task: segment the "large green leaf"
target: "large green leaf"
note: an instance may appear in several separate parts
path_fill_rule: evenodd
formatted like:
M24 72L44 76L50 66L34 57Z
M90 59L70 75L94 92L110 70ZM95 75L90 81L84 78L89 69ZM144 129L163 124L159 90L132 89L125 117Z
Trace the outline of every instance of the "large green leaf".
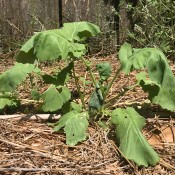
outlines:
M28 40L20 50L19 54L17 56L17 61L25 63L28 62L32 62L36 58L42 61L51 60L60 58L61 59L65 59L70 56L70 57L74 57L77 58L81 56L86 53L86 48L84 44L80 43L88 37L91 37L96 35L100 32L99 28L95 25L91 23L85 22L76 22L72 23L65 23L63 27L64 28L51 30L36 33L35 35Z
M132 49L131 45L127 43L125 43L121 48L119 53L119 57L122 65L122 70L127 74L136 69L140 69L147 68L148 72L148 77L150 80L152 84L154 84L154 93L152 93L152 88L153 86L148 86L148 81L146 86L145 82L147 81L145 77L144 75L142 79L140 76L140 84L146 92L149 92L149 99L150 99L152 103L158 104L163 108L174 111L175 109L175 78L173 73L171 69L168 64L167 60L164 54L158 49L154 48ZM156 89L157 92L155 92Z
M159 160L159 156L157 154L149 144L142 134L141 131L145 124L145 119L136 112L133 108L129 107L125 109L123 109L119 108L114 110L112 113L112 121L116 126L116 130L117 136L119 140L119 144L120 144L119 148L127 159L132 160L138 164L139 166L142 165L146 167L149 165L153 166L157 164Z
M166 71L170 71L172 73L171 69L169 68L167 60L163 52L156 48L148 48L136 49L132 48L130 44L126 43L122 45L119 52L119 58L122 66L122 70L127 74L134 70L139 69L147 68L148 69L148 73L151 78L159 83L160 83L162 79L164 74L164 70L167 69Z
M10 92L14 91L21 82L27 77L28 73L31 73L34 69L35 68L33 64L28 64L16 63L12 68L5 72L0 75L0 92Z
M71 94L68 88L66 87L62 87L58 89L55 87L57 86L51 85L44 93L42 96L43 100L44 100L44 104L43 104L42 108L44 112L53 112L57 110L62 108L63 104L67 102L71 98Z
M73 146L77 144L77 143L82 141L86 139L87 136L86 131L87 128L89 123L88 122L87 117L88 119L88 113L86 112L78 113L75 111L71 111L60 118L60 119L56 124L55 128L53 129L56 131L60 130L63 126L66 134L66 144Z

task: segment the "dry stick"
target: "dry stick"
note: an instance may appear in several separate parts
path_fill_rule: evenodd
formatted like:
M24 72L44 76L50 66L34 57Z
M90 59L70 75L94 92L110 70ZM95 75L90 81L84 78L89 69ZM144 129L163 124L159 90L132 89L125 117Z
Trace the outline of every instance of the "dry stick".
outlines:
M133 100L130 100L122 102L119 102L123 99L121 98L116 102L117 103L111 106L114 108L118 106L127 105L125 106L130 106L134 104L140 105L140 106L144 104L149 104L150 102L145 101L147 100L141 101L140 102L135 100L143 99L143 97L140 97Z
M160 164L166 168L173 170L174 173L175 171L175 167L170 164L166 162L162 159L160 159L159 164Z
M11 119L20 120L18 119L23 120L24 118L24 120L28 119L29 120L35 120L40 119L47 120L51 118L52 119L56 119L56 120L60 118L61 116L62 115L54 114L33 114L29 115L19 114L16 114L12 115L0 115L0 120L3 119L3 120L7 119Z
M158 122L163 123L172 122L172 124L175 124L175 121L172 120L172 121L167 120L167 118L163 118L159 119L160 121ZM156 119L152 118L148 118L147 121L150 122L155 122Z
M46 172L47 170L47 172L51 171L51 169L41 168L25 168L15 167L13 168L0 168L0 171L21 171L30 172L28 171L32 172L36 172L38 171L42 172Z
M22 31L16 26L11 22L9 20L5 20L8 24L16 29L22 34Z
M50 168L52 169L42 168L25 168L16 167L12 168L0 168L0 172L5 171L19 171L30 172L28 171L33 172L38 172L36 171L46 172L55 172L64 171L64 172L68 170L71 171L76 169L74 168L58 168L54 169Z

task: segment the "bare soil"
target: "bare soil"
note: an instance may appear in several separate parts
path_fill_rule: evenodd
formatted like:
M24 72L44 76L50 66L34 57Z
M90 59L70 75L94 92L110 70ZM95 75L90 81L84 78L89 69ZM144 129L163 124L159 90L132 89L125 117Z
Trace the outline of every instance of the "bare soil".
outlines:
M147 122L143 132L150 143L158 153L161 159L161 161L154 167L137 167L134 163L123 158L117 146L116 138L114 130L106 131L99 127L97 123L91 123L88 129L88 136L87 140L73 147L65 144L65 134L62 132L58 133L54 133L51 127L47 126L47 121L39 118L36 120L24 120L24 118L18 119L8 119L0 120L0 127L1 131L0 138L0 174L11 175L25 174L28 175L60 175L124 175L130 174L147 175L171 175L175 174L175 113L164 110L155 105L148 105L146 99L147 95L139 87L136 90L128 92L125 96L112 104L111 109L118 107L133 106L146 118ZM18 89L19 96L23 99L21 107L17 109L7 109L3 112L4 116L11 114L25 115L38 112L35 108L35 104L30 103L31 98L29 94L31 88L27 79ZM136 72L133 72L128 78L121 74L112 88L108 100L121 91L124 86L130 85L134 84L135 80L134 76ZM107 61L111 62L114 72L120 66L114 54L112 55L103 57L98 55L91 55L86 58L89 59L93 62L94 67L93 71L95 72L95 64L102 61ZM1 73L11 67L15 63L14 54L16 53L0 54L0 73ZM43 72L52 73L63 64L55 61L54 63L42 63ZM82 76L87 79L88 75L85 68L82 64L77 63L76 68L78 76ZM86 97L86 101L88 104L89 94L92 89L90 84L85 90L88 95ZM43 86L37 79L36 84L41 87L40 89L42 93L47 87ZM72 81L69 85L75 93L76 91L75 86L74 86ZM74 96L78 102L79 99L74 92ZM175 66L171 63L172 70L174 71Z

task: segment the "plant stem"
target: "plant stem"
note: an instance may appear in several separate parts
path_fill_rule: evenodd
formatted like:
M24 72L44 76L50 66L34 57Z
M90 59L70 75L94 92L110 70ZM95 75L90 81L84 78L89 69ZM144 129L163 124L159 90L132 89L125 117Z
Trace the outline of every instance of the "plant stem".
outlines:
M78 82L78 78L76 77L75 70L74 61L73 63L73 75L75 82L76 87L81 101L84 109L86 110L86 107L83 95L81 92L80 87Z
M90 73L90 77L92 81L96 91L97 91L97 94L99 98L99 100L103 101L103 96L99 85L95 78L95 77L92 72L90 66L88 65L86 60L82 57L81 58L84 63L86 67L88 72Z
M104 106L104 108L109 107L113 101L114 101L120 97L120 96L124 96L124 94L125 94L129 91L133 89L137 86L140 86L137 84L135 84L130 87L124 88L124 91L121 92L116 96L110 99L109 100Z
M111 88L114 82L119 75L121 70L121 66L117 71L113 78L107 87L107 88L105 92L103 100L103 105L105 103L107 95L108 95L109 91Z
M81 58L85 65L87 69L87 70L90 74L91 79L95 88L99 88L99 86L96 80L95 79L94 75L93 74L90 67L87 63L85 59L82 57Z
M29 74L29 77L32 89L34 89L33 80L33 78L31 74Z

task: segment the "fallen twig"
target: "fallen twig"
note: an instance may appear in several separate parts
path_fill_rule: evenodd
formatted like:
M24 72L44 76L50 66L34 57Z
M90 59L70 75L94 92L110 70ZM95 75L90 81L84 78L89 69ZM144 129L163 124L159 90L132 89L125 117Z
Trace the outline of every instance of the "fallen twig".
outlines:
M58 114L26 114L28 115L22 114L15 114L13 115L0 115L0 121L1 119L3 120L8 119L23 120L36 120L40 119L45 120L56 120L60 118L62 116Z
M16 167L12 168L0 168L0 172L5 171L21 171L30 172L34 172L41 171L39 172L44 172L48 171L46 172L52 171L50 169L42 168L25 168Z

